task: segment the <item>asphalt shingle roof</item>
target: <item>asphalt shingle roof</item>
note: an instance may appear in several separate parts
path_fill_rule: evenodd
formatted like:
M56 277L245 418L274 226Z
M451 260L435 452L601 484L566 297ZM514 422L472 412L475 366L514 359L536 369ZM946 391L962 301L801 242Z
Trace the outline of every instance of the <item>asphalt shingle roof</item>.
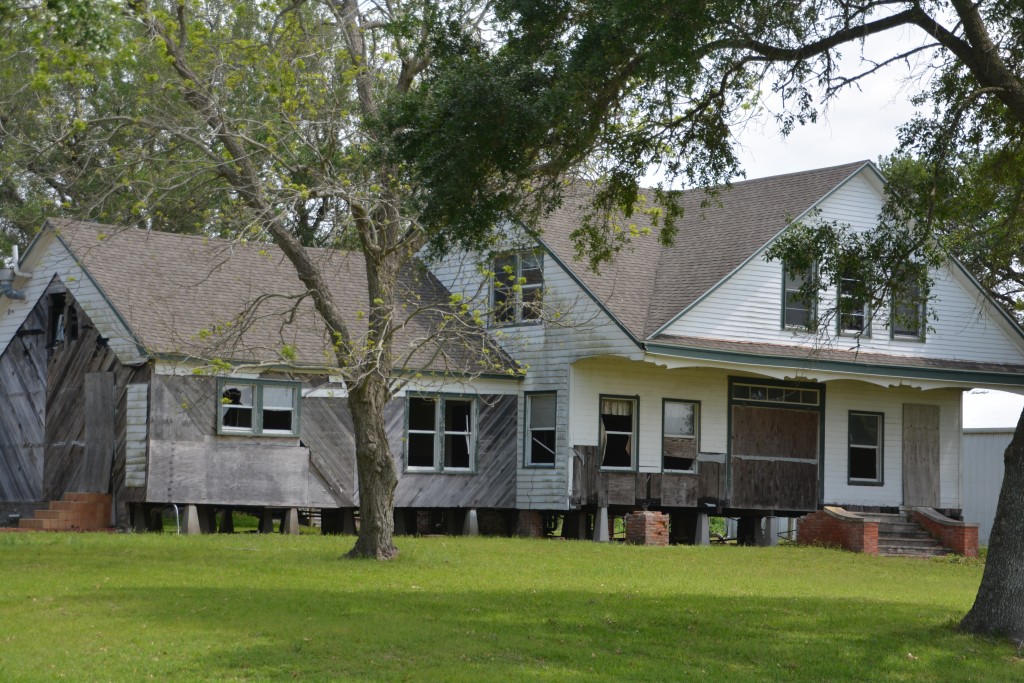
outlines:
M289 261L276 246L144 230L51 218L47 224L65 241L149 353L179 355L257 363L284 362L281 351L286 345L295 350L295 363L308 366L332 366L331 345L323 323ZM449 292L425 269L412 265L402 274L396 323L404 325L395 335L396 366L401 367L408 353L413 353L409 369L460 372L497 370L512 367L512 362L481 330L471 332L458 343L434 338ZM368 309L365 263L360 253L323 249L309 249L314 261L328 279L329 287L349 324L352 336L358 338L366 334L365 317L358 314ZM250 323L239 334L236 316L251 309ZM234 323L226 334L205 334L230 322Z
M709 199L702 190L685 191L680 201L685 210L673 246L663 247L658 241L655 228L651 235L636 238L596 274L583 262L574 259L574 248L570 235L579 224L589 199L585 193L569 197L561 208L543 220L539 226L542 241L638 339L647 338L728 275L790 223L868 162L861 161L838 166L734 183L728 188L722 188L708 206L701 206ZM634 215L630 221L640 228L652 227L645 215Z

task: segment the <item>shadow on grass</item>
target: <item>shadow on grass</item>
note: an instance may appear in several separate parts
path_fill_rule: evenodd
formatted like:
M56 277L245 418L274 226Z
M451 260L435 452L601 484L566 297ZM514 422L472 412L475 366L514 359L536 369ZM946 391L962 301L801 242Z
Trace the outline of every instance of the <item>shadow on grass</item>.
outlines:
M605 594L588 590L480 592L468 589L455 592L412 586L407 589L381 591L215 588L119 589L114 610L109 596L75 595L73 609L81 618L94 614L95 626L85 619L82 626L130 632L117 656L72 646L75 670L85 678L152 677L175 680L385 680L505 681L527 679L569 680L862 681L866 680L993 681L1023 674L1005 646L954 634L947 611L897 603L809 598L721 597L681 594L659 599L625 593Z

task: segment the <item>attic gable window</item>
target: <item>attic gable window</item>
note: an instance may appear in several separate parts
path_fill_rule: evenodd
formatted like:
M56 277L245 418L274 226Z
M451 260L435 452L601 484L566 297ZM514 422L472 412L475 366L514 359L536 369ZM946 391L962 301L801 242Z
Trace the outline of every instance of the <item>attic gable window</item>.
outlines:
M925 305L921 295L920 288L911 284L902 295L894 295L892 307L891 334L894 339L906 339L923 341L925 325Z
M497 257L493 263L492 302L492 322L497 325L512 325L536 321L540 319L541 310L540 306L544 281L543 272L543 256L539 251L527 250Z
M869 323L870 319L868 303L857 293L861 286L861 281L855 277L843 275L840 279L838 294L839 312L839 334L870 336Z
M816 301L805 295L805 289L809 283L813 281L814 268L798 269L783 266L783 285L784 291L783 314L783 328L810 329L813 325L816 315Z
M223 435L293 436L299 434L299 409L300 383L287 381L257 380L234 380L221 377L218 381L218 418L217 433Z

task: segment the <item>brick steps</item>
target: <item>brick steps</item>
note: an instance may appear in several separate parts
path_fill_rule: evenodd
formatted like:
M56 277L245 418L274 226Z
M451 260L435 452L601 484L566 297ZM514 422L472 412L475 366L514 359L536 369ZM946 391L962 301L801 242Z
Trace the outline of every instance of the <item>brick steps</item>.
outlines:
M880 556L921 557L943 556L950 553L944 546L927 531L905 514L861 514L864 519L878 523L878 551Z
M19 529L33 530L70 531L100 530L109 528L111 515L112 497L108 494L77 492L69 492L59 501L51 501L47 509L39 510L32 517L19 520Z

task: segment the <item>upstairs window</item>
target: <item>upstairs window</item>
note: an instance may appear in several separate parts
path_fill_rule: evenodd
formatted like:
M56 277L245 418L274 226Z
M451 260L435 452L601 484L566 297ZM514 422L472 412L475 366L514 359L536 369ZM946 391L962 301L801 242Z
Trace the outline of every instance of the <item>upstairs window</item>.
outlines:
M696 402L692 402L666 399L663 404L663 471L695 472L698 452L698 431L699 407Z
M511 325L540 320L543 283L543 255L539 252L530 250L504 255L496 258L493 264L492 303L492 319L496 325Z
M805 329L811 329L816 316L816 300L805 293L805 289L813 279L813 268L799 270L784 266L784 299L783 324L784 328Z
M848 445L848 478L850 484L875 485L882 485L883 441L883 429L884 413L849 411Z
M892 309L891 332L894 339L902 339L923 340L925 325L925 306L919 287L915 285L910 285L901 293L894 293Z
M840 280L838 295L839 334L844 334L869 336L869 308L867 303L859 292L861 288L861 281L853 277L842 276Z
M218 433L225 435L253 435L284 436L297 435L299 430L299 410L300 384L296 382L261 380L231 380L222 377L218 382L219 407L218 414Z
M471 472L475 464L475 439L476 405L474 400L469 398L442 396L410 396L407 401L406 446L406 466L408 471L456 471Z
M546 393L544 394L529 394L526 398L526 433L527 437L526 458L527 465L542 467L555 465L556 456L556 393Z
M601 468L618 469L630 469L634 467L636 451L636 430L637 400L632 398L620 398L600 397L600 425L599 430L601 461Z

